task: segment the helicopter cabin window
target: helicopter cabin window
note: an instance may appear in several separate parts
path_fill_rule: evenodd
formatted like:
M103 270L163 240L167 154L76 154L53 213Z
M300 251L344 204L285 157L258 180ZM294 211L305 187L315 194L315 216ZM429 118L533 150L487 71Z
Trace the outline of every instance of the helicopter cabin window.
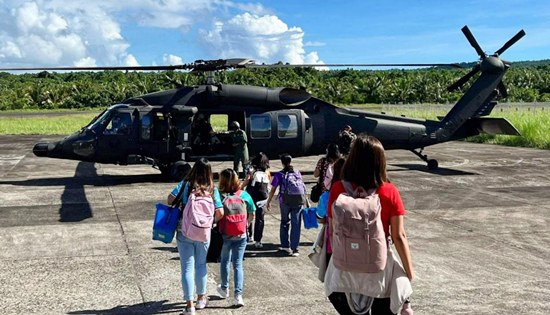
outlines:
M150 115L146 115L142 117L141 124L140 134L142 139L145 140L150 140L151 136L151 119Z
M111 135L128 135L130 131L131 123L131 117L130 113L116 113L108 124L106 129L104 130L104 134Z
M250 134L252 139L263 139L271 137L271 119L269 115L250 115Z
M294 114L278 114L278 138L294 138L298 136L298 125L297 116Z

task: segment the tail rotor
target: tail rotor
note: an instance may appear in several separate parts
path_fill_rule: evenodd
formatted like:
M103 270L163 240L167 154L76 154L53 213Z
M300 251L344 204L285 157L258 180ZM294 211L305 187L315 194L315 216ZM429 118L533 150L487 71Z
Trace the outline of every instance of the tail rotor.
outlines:
M464 26L461 30L471 45L476 51L480 58L480 62L475 65L469 72L454 83L450 85L447 89L450 92L454 91L460 88L481 70L482 72L487 69L494 69L499 67L502 62L499 56L524 36L525 36L525 31L521 30L509 40L499 49L492 55L488 56L483 50L467 26ZM504 97L508 95L504 84L501 81L498 86L499 94Z

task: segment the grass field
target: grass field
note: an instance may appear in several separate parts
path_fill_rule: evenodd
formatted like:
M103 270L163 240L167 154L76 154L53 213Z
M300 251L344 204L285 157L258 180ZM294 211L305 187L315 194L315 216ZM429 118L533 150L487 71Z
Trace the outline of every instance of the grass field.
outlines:
M550 108L521 106L519 107L504 107L495 109L491 117L506 117L521 133L523 137L481 135L467 139L474 142L498 144L512 146L530 147L544 149L550 149ZM13 134L22 134L66 135L78 130L89 123L97 114L97 112L56 112L52 116L50 111L46 112L35 111L21 114L11 112L6 115L0 115L0 135ZM414 117L428 119L435 119L446 114L447 110L438 106L415 106L411 107L403 106L384 106L382 110L389 115L404 115L408 117ZM220 131L227 130L227 120L225 115L217 115L211 119L215 130Z
M534 107L523 106L519 107L508 107L496 108L489 117L498 117L505 118L511 122L518 130L522 136L489 135L484 134L466 139L468 141L482 143L487 143L511 146L529 147L543 149L550 149L550 107ZM397 106L390 106L383 109L388 115L404 115L408 117L415 117L436 120L438 116L443 116L448 112L437 106L435 110L427 106L427 109L421 109L421 105L414 108L399 109Z

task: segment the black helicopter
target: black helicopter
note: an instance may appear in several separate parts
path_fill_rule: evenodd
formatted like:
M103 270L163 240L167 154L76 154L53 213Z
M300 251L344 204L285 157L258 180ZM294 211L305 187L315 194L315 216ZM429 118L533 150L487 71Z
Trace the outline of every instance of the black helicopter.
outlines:
M322 154L344 125L350 125L356 133L367 133L380 139L386 149L402 149L409 150L426 162L429 169L438 168L438 162L422 154L423 148L435 144L465 138L484 132L492 134L519 135L519 131L505 119L487 117L497 103L494 99L498 96L506 97L506 89L501 80L512 63L500 59L501 54L526 34L521 30L492 55L485 54L468 28L464 26L462 31L481 59L471 71L447 89L451 91L459 88L477 73L481 74L451 110L439 121L415 119L341 108L314 97L302 89L215 84L211 78L207 84L157 92L130 98L108 108L80 130L59 141L38 143L34 147L33 151L36 156L126 165L131 162L148 160L164 174L177 179L189 170L188 162L203 157L213 160L233 160L233 149L230 135L227 131L217 132L208 127L211 115L222 115L226 117L228 126L233 122L238 122L247 135L250 154L261 151L273 158L284 152L296 157ZM320 65L258 65L248 59L230 59L207 61L199 60L191 64L172 66L85 68L80 67L0 69L5 70L96 70L100 69L121 70L188 70L209 72L236 68L283 67L312 67ZM389 64L367 65L363 64L358 66L443 66L439 64ZM322 65L327 66L355 66L351 65Z

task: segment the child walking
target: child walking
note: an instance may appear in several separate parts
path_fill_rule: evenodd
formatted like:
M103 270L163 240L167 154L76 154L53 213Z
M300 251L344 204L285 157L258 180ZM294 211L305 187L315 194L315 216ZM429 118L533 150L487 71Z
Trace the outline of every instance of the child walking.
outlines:
M280 231L280 237L281 247L278 249L285 252L294 257L299 256L299 247L301 227L301 217L300 212L306 201L306 189L301 175L299 171L295 170L291 164L292 158L289 154L285 154L281 156L281 162L284 168L279 172L275 173L271 185L272 185L266 205L267 211L270 211L270 204L278 187L279 191L278 197L281 216ZM289 231L290 233L290 243L289 240Z

